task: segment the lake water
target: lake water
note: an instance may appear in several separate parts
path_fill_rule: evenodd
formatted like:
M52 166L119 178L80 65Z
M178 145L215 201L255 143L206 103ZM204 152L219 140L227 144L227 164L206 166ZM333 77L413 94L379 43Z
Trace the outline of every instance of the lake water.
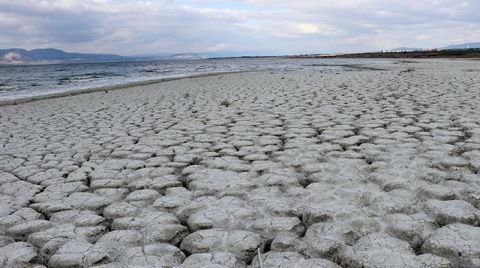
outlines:
M55 93L78 90L95 87L115 85L172 77L178 77L199 74L223 72L270 70L290 70L313 69L325 72L338 72L349 68L341 65L355 64L360 61L364 62L367 60L337 59L297 59L275 58L237 58L235 59L176 60L163 61L124 62L102 63L62 64L40 65L0 65L0 100L8 100Z

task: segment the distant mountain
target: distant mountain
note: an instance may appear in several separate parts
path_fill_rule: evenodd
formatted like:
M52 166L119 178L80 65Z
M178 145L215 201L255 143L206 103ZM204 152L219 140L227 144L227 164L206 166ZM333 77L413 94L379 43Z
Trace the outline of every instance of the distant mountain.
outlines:
M461 49L476 48L480 48L480 42L472 42L470 43L460 44L454 45L450 45L444 48L449 49Z
M98 62L109 62L132 61L163 60L192 60L212 58L234 57L251 56L258 56L267 55L270 53L263 51L222 51L198 53L152 53L126 57L112 54L95 54L73 53L66 52L61 50L52 48L27 50L18 48L13 48L9 49L0 49L0 64L39 64L62 63L75 63Z
M141 58L148 58L152 59L157 58L162 58L169 57L175 54L171 53L142 53L144 54L139 54L131 55L128 57Z
M174 54L164 57L166 59L170 59L191 60L204 59L209 58L208 55L201 53L177 53L179 54Z
M403 47L402 47L396 47L398 48L389 49L391 50L386 50L386 52L395 52L412 51L421 51L425 49L421 48L417 48Z
M208 57L213 58L235 57L247 57L266 56L272 55L275 54L270 51L264 50L249 50L243 51L227 50L223 50L221 51L209 52L205 53Z
M434 48L439 50L448 49L469 49L480 48L480 42L471 42L469 43L459 44L449 45L445 47L436 48ZM396 48L387 50L384 50L384 52L402 52L417 51L421 51L428 50L430 49L420 48L400 47Z
M16 63L21 64L52 63L63 63L86 62L98 62L121 61L132 60L132 58L111 54L92 54L74 53L70 53L60 50L51 48L45 49L39 49L27 50L23 49L13 48L11 49L6 49L0 50L0 64Z
M140 57L148 59L167 60L178 59L191 60L213 58L238 57L251 56L258 56L271 55L271 53L263 51L241 51L225 50L220 51L211 52L189 53L178 53L174 54L174 53L169 54L167 53L153 53L137 55L136 57Z

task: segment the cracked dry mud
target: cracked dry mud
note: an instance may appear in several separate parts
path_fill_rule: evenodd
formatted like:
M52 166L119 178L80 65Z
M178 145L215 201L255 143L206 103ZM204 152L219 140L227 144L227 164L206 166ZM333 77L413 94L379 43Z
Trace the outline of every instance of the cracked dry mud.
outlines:
M358 68L352 71L325 73L309 71L239 73L187 79L112 91L91 93L0 107L0 267L260 267L337 267L480 267L480 61L420 61L416 63L377 63L375 69Z

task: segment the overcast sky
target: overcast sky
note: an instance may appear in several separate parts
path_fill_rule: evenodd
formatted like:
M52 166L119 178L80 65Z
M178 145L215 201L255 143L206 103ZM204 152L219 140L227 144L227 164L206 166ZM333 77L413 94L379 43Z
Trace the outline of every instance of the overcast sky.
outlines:
M54 47L69 51L115 53L125 55L162 52L199 52L224 50L247 51L261 51L272 54L355 52L393 48L401 46L416 47L435 47L480 40L480 0L287 0L59 0L0 0L0 48L18 47L25 48L39 48Z

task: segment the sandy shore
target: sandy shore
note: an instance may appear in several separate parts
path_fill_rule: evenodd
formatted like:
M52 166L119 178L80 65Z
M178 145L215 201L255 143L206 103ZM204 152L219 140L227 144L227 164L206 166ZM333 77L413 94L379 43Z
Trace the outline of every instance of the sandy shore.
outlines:
M237 73L186 79L35 101L0 107L0 266L5 267L260 267L290 267L480 267L480 61L445 61L390 62L372 69L358 68L354 71L325 73L306 71Z

